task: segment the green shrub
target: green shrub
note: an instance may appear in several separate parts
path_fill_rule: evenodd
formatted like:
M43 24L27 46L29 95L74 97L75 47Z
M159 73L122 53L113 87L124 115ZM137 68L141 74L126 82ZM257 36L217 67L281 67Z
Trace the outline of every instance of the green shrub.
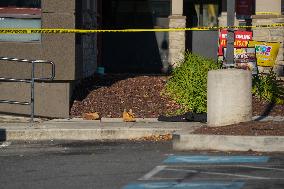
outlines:
M165 87L164 92L167 95L177 102L183 108L183 112L188 111L192 111L198 113L202 113L207 112L207 77L208 71L221 68L220 64L213 60L205 58L201 56L187 52L186 51L184 60L180 62L178 67L174 68L172 74Z
M252 91L253 95L254 95L269 102L279 104L284 104L284 97L283 99L284 92L284 88L281 84L277 79L276 75L273 70L272 67L270 71L268 74L261 73L256 76L253 77L253 87Z

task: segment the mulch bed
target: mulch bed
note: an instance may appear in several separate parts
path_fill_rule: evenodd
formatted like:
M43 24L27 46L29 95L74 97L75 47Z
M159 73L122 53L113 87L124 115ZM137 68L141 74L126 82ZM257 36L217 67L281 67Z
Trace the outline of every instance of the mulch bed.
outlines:
M244 123L221 127L202 127L196 130L193 134L201 134L220 135L237 135L258 136L264 135L269 136L284 136L284 122L277 122L269 121L265 122L253 121L252 122L248 122Z
M95 76L84 81L76 87L73 99L73 104L71 108L71 117L81 117L83 113L98 112L103 117L116 118L121 117L124 109L132 109L136 116L142 118L154 118L160 115L164 115L170 112L174 112L179 109L179 105L172 101L166 97L161 97L160 93L166 84L167 76L146 76L124 75L109 75L105 76ZM276 116L284 116L284 105L276 105L268 103L263 100L258 99L254 97L253 100L253 115Z
M265 116L284 116L284 105L278 105L271 103L269 103L263 100L259 99L255 97L253 97L252 106L253 104L253 115L256 116L260 116L258 115Z
M118 75L109 75L105 76L95 76L84 81L79 84L76 89L73 98L73 104L71 108L71 117L81 117L83 113L98 112L101 117L117 118L122 116L123 109L129 110L130 108L134 112L136 117L145 118L155 118L161 115L165 115L171 112L175 112L180 108L178 104L166 97L161 97L160 93L166 84L167 76L152 76ZM224 127L217 128L203 127L195 132L201 134L242 135L279 135L283 136L284 130L284 122L263 122L253 121ZM284 116L284 105L279 105L271 104L259 99L253 97L253 115L272 116Z
M179 105L167 98L160 95L161 92L167 80L167 76L143 76L121 75L110 75L102 77L95 76L77 86L76 91L73 98L74 102L71 108L71 117L80 117L83 113L94 112L98 112L102 117L115 118L122 117L122 113L126 108L127 112L131 108L137 118L155 118L168 112L173 112L179 109Z

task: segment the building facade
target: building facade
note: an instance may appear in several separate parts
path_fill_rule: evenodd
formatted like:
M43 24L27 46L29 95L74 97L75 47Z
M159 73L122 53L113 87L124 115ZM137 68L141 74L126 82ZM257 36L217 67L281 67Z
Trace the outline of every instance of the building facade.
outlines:
M49 60L55 62L56 74L53 82L37 82L35 86L35 112L37 116L58 117L68 117L72 99L72 93L77 82L94 74L98 67L104 67L106 72L115 73L166 73L182 55L185 49L213 58L217 58L218 40L218 31L179 31L177 32L123 33L84 34L62 34L0 35L0 57L8 57L30 59ZM63 0L0 0L0 28L47 28L110 29L141 28L176 28L226 25L226 0ZM242 4L242 8L236 16L236 25L249 24L255 25L264 24L283 23L283 0L274 0L270 2L266 0L236 0L237 4ZM24 83L6 82L0 82L0 99L24 101L30 97L30 86ZM283 27L278 28L254 29L254 40L276 41L282 43L277 60L277 65L280 71L284 65L283 54ZM0 77L30 78L31 66L26 64L0 61ZM0 104L0 112L29 115L31 107L15 105ZM50 73L50 68L40 64L36 69L36 76L45 77ZM251 14L246 15L244 9Z
M79 35L75 34L47 34L25 35L6 35L0 35L0 57L9 57L22 59L39 60L49 60L54 62L56 72L54 81L50 82L36 82L35 87L35 112L37 116L58 117L69 117L70 103L74 86L77 81L93 74L96 69L96 34ZM24 0L2 0L0 3L0 28L71 28L94 29L96 24L96 8L95 1L79 0ZM0 82L0 99L6 100L29 101L30 97L30 87L27 83L7 82ZM31 65L23 63L19 63L0 61L0 76L8 78L31 78ZM30 107L17 105L0 104L0 112L5 113L23 114L30 115ZM36 66L36 77L47 77L51 71L49 67L40 64Z

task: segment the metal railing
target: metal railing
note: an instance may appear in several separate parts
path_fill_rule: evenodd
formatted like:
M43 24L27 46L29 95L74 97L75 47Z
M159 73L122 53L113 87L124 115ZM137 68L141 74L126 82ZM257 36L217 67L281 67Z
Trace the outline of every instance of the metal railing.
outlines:
M23 102L11 100L0 100L0 103L14 104L17 105L30 105L31 107L31 122L34 122L34 117L35 111L34 107L35 99L34 101L35 95L35 81L51 81L54 79L55 75L55 65L52 61L42 60L33 60L21 59L4 57L0 57L0 61L9 61L25 63L32 64L31 73L31 78L29 79L24 79L10 78L0 77L0 82L3 81L15 82L30 83L31 85L31 97L29 102ZM51 66L51 76L46 78L36 78L35 75L35 65L37 64L50 64Z

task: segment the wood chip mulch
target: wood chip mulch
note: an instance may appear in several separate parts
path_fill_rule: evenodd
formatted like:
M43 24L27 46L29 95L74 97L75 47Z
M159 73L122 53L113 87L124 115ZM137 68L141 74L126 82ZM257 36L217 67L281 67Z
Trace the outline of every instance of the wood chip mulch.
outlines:
M253 107L253 115L256 116L260 116L258 115L265 116L284 116L284 105L279 105L267 102L263 100L259 99L255 97L253 97L253 103L252 101Z
M221 127L202 127L196 130L193 134L200 134L221 135L239 135L256 136L260 136L264 135L269 136L284 136L284 122L277 122L269 121L265 122L253 121L252 122L248 122L244 123Z
M145 118L155 118L160 115L164 115L170 112L174 112L180 108L180 106L166 97L161 97L160 94L164 87L168 78L167 76L153 76L117 75L108 75L106 76L95 76L84 81L76 87L73 99L73 104L71 108L71 117L81 117L83 113L98 112L101 117L116 118L122 117L122 113L126 108L127 112L131 108L136 117ZM284 136L284 122L264 122L254 121L223 127L217 128L203 127L195 132L201 134L240 135L277 135ZM253 97L253 115L272 116L284 116L284 105L279 105L271 104L259 99Z
M122 116L123 109L132 109L136 117L145 118L154 118L170 112L174 112L179 109L179 105L165 97L161 97L160 94L166 83L168 76L146 76L124 75L108 75L103 77L95 76L84 81L76 87L73 99L73 104L71 108L71 117L81 117L83 113L98 112L101 117L117 118ZM284 105L277 105L271 104L257 98L253 98L253 115L284 116Z
M125 108L128 112L131 108L136 117L143 118L155 118L160 115L164 115L168 112L173 112L179 109L180 106L166 97L162 97L160 94L167 80L167 76L143 76L121 75L109 75L103 77L95 76L95 77L83 82L75 88L75 93L73 97L74 101L71 110L71 117L81 117L82 113L97 112L102 116L100 117L115 118L123 117L121 116Z

